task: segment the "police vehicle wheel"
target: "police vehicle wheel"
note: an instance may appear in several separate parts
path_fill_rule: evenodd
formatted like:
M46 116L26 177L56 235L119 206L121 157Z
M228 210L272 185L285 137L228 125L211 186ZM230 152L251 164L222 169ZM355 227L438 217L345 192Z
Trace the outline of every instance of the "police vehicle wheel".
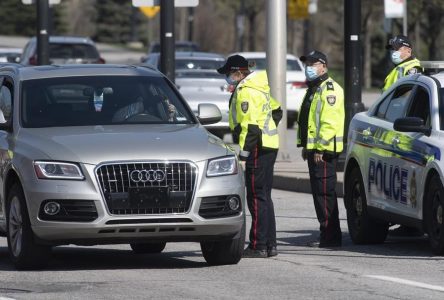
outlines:
M151 243L131 243L130 246L134 253L141 254L150 254L161 253L164 249L166 245L166 242L155 242Z
M358 168L354 168L347 177L346 182L345 201L347 209L347 220L349 232L352 240L355 244L363 244L382 243L385 241L388 231L388 224L382 221L376 220L372 218L368 215L367 209L366 196L362 176Z
M433 252L440 255L444 253L444 224L443 220L444 200L444 189L442 184L438 176L431 177L431 179L428 191L426 196L425 207L425 223L428 234L429 239Z
M245 226L245 218L244 223L240 232L239 237L231 240L222 241L206 242L201 242L201 247L202 253L206 261L210 265L220 265L237 264L242 257L246 231Z
M31 226L29 216L23 191L20 185L15 184L8 194L7 209L7 236L8 250L13 263L17 269L21 270L40 269L45 267L50 257L50 247L36 244L33 232Z

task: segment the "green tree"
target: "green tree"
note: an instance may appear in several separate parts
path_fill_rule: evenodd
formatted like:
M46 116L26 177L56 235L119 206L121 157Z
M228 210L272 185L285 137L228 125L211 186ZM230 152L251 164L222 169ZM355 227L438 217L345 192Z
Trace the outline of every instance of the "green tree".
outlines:
M34 5L25 5L21 4L20 0L1 0L0 17L1 23L0 30L0 34L7 35L20 35L31 36L36 34L36 13Z
M131 1L113 0L97 0L95 5L97 17L96 22L96 34L95 38L97 41L113 43L124 43L130 40L131 36L131 25L130 27L132 3Z
M2 24L0 27L0 34L7 35L11 35L32 36L36 35L37 21L36 5L23 5L20 0L1 0L0 17ZM54 5L51 9L52 22L49 23L55 28L50 28L50 32L53 34L62 34L66 32L66 24L63 5Z

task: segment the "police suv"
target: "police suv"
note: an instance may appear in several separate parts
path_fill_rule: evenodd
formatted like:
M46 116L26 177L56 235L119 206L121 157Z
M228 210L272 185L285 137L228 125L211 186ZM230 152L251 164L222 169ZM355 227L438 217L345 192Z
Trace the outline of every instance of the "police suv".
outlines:
M444 72L429 76L418 74L412 75L399 80L381 96L369 110L355 115L349 126L347 151L344 178L344 200L347 211L347 217L349 232L354 243L358 244L373 243L382 243L386 238L389 226L396 224L400 224L424 230L428 235L433 251L438 254L444 254L444 224L443 220L444 200L444 163L440 153L444 148Z

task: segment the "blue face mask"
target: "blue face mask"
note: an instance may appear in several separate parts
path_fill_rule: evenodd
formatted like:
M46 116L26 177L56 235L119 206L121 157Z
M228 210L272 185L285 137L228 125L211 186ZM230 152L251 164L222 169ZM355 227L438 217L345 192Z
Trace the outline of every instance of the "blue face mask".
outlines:
M397 65L401 63L403 60L401 58L401 53L398 51L391 51L391 59L393 63Z
M231 75L227 76L226 75L226 80L229 85L237 85L238 83L238 81L233 79L231 76Z
M312 66L306 66L305 71L305 75L308 81L311 81L319 77L319 76L316 71L316 68Z

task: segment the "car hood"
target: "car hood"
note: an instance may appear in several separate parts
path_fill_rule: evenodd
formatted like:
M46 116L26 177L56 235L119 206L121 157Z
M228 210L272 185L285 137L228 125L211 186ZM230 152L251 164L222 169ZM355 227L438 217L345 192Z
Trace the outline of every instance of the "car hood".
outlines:
M233 153L221 140L208 133L201 125L163 125L129 125L93 126L21 129L16 147L22 151L26 151L36 160L55 160L77 162L92 164L98 164L102 162L136 160L188 160L196 162Z

